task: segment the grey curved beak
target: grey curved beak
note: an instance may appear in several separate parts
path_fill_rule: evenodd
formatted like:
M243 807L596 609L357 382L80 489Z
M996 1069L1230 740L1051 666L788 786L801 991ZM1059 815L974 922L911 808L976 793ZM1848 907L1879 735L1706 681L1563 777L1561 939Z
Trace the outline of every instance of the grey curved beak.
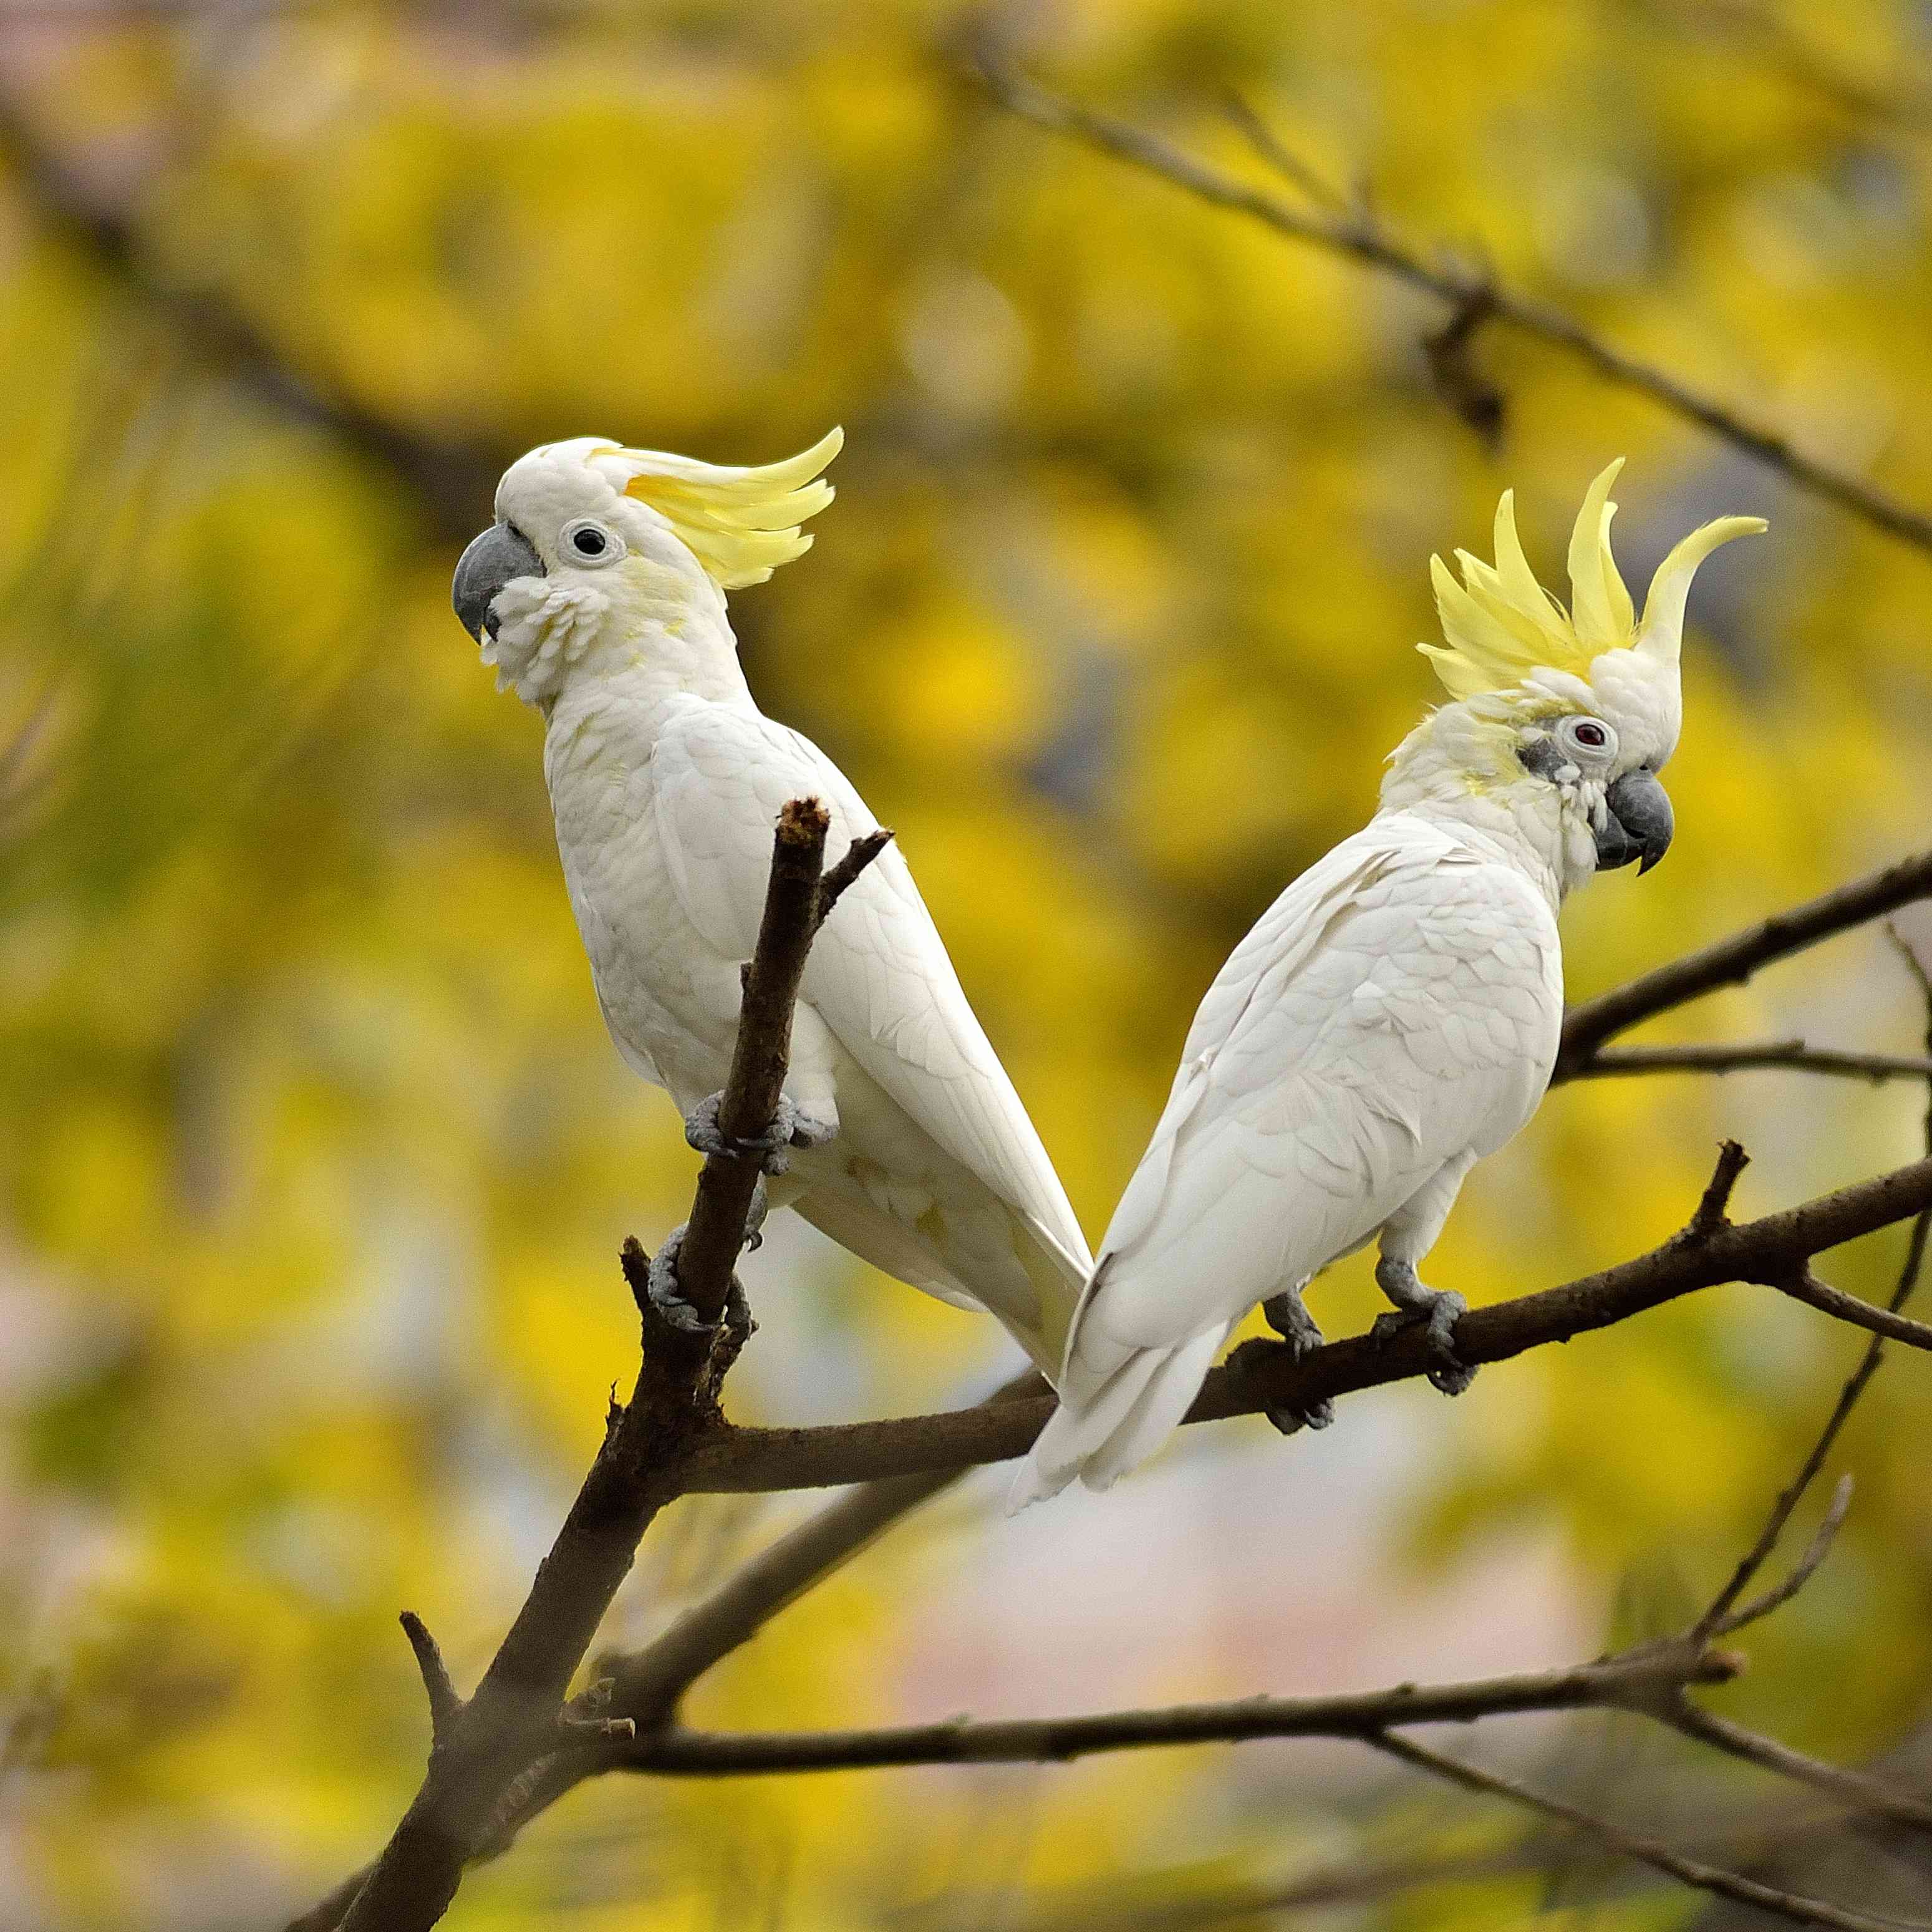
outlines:
M1637 860L1640 876L1661 859L1670 844L1674 830L1674 814L1669 796L1654 774L1640 769L1625 774L1610 787L1605 797L1608 814L1604 829L1596 835L1598 870L1615 869Z
M479 644L495 633L491 608L496 596L507 584L518 578L547 574L539 555L523 536L508 524L496 523L478 535L466 548L456 568L452 582L452 604L466 630Z

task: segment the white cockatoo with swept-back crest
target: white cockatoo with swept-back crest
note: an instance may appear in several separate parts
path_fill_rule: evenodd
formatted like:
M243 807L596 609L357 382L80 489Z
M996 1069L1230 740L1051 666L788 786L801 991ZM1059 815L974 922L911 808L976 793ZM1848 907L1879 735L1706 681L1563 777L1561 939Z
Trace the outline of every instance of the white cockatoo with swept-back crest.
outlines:
M721 1145L716 1115L740 1014L740 969L756 944L777 815L788 799L815 795L830 812L832 856L878 825L848 780L814 744L760 714L740 668L724 592L760 582L812 544L799 526L832 500L821 473L842 445L837 430L796 458L762 467L730 468L590 438L545 445L519 459L500 480L494 524L469 545L454 573L454 605L499 679L544 716L544 765L564 874L608 1026L624 1060L674 1096L700 1149ZM797 1004L782 1118L752 1149L766 1163L769 1194L882 1270L950 1302L991 1310L1049 1375L1058 1370L1072 1306L1091 1265L1081 1229L1032 1124L970 1008L902 856L889 846L848 890L812 949ZM675 1304L674 1238L660 1252L652 1289Z
M1676 746L1680 725L1679 653L1688 595L1697 566L1721 543L1765 526L1757 518L1726 517L1686 536L1658 569L1640 621L1610 549L1614 463L1592 484L1573 531L1568 610L1543 590L1524 556L1507 493L1495 518L1495 563L1458 551L1461 579L1437 557L1432 571L1445 642L1423 645L1449 695L1393 754L1376 817L1290 886L1233 953L1198 1009L1164 1114L1114 1214L1075 1320L1055 1412L1015 1481L1015 1507L1058 1491L1076 1474L1102 1489L1150 1454L1181 1419L1234 1327L1256 1304L1298 1354L1320 1343L1300 1294L1322 1268L1379 1237L1378 1284L1396 1306L1376 1325L1427 1322L1439 1388L1455 1394L1472 1376L1453 1351L1462 1297L1426 1287L1418 1275L1471 1166L1520 1130L1544 1094L1558 1046L1564 988L1556 914L1564 896L1600 870L1661 856L1673 824L1657 773ZM1274 1419L1285 1429L1329 1420L1328 1407Z

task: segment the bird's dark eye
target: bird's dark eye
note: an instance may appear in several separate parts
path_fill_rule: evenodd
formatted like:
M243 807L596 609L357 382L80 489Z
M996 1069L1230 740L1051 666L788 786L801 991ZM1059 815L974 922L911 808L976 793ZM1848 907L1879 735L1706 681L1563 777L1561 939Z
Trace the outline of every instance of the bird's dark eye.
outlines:
M584 564L602 566L616 561L624 554L622 542L609 529L596 519L586 518L566 524L560 532L560 546L567 556Z
M1574 760L1580 760L1584 767L1596 770L1616 758L1619 744L1616 732L1610 723L1588 715L1570 715L1559 718L1554 728L1555 745Z

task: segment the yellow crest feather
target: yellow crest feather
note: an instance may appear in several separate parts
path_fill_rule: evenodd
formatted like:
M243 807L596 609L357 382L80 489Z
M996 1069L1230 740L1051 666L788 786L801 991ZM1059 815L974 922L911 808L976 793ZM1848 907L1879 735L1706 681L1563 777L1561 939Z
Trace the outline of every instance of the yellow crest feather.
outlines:
M1617 507L1608 494L1623 464L1620 458L1592 481L1574 524L1568 554L1572 596L1568 610L1540 585L1523 553L1514 520L1513 492L1504 492L1495 518L1495 565L1457 550L1460 580L1439 556L1431 560L1432 579L1445 642L1419 645L1453 699L1519 686L1540 668L1588 677L1592 662L1606 650L1634 649L1675 666L1690 579L1701 561L1725 541L1767 527L1757 517L1730 517L1706 524L1677 544L1653 579L1641 625L1610 548L1610 530Z
M776 567L804 554L813 541L799 526L833 500L834 488L820 475L842 448L843 430L836 427L814 446L796 456L770 465L746 467L718 466L668 453L640 451L622 452L632 471L623 493L663 518L721 589L730 590L764 582Z

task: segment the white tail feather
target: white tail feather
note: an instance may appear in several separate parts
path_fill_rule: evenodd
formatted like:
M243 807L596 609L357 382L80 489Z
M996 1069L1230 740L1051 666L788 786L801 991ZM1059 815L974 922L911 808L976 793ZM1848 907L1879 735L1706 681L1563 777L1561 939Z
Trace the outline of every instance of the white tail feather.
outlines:
M1153 1454L1179 1424L1198 1393L1229 1332L1224 1328L1196 1336L1178 1349L1160 1354L1150 1378L1124 1420L1110 1433L1102 1447L1082 1464L1082 1480L1090 1490L1102 1491Z
M1072 1374L1061 1400L1015 1479L1007 1498L1010 1514L1059 1492L1078 1474L1089 1489L1103 1490L1156 1450L1185 1415L1231 1330L1219 1325L1172 1348L1136 1349L1083 1401L1071 1398Z

